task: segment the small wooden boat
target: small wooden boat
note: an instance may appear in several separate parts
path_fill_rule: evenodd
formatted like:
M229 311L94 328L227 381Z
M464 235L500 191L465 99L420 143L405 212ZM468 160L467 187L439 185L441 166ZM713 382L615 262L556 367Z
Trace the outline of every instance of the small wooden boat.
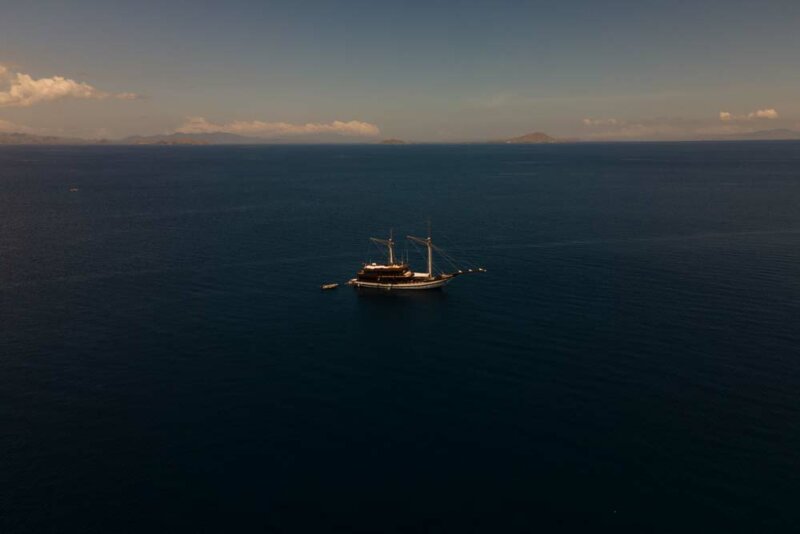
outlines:
M337 283L330 283L326 284L323 284L321 287L322 290L329 290L337 288L340 285Z

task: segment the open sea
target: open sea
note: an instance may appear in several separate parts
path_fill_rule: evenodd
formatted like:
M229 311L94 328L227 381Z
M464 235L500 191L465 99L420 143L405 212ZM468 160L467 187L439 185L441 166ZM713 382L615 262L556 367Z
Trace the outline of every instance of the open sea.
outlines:
M1 147L0 152L0 533L223 532L789 532L800 525L800 143L796 142L535 145L124 147ZM347 281L364 262L384 259L368 237L425 235L430 218L434 242L468 265L485 266L488 273L458 278L440 292L361 294L347 286L323 293L320 283ZM407 252L416 270L424 270L424 259L412 246Z

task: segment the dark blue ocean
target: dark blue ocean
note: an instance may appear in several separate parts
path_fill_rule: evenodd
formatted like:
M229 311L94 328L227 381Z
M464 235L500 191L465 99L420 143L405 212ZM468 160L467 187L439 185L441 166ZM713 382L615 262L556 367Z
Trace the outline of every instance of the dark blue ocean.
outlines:
M800 142L595 144L518 146L14 147L0 148L0 533L222 532L527 532L593 531L670 532L787 532L800 522ZM364 261L382 259L368 237L424 235L430 218L434 241L456 257L488 269L488 273L458 278L442 291L407 294L361 294L346 286L324 293L319 284L347 281ZM421 271L425 260L411 248L411 262Z

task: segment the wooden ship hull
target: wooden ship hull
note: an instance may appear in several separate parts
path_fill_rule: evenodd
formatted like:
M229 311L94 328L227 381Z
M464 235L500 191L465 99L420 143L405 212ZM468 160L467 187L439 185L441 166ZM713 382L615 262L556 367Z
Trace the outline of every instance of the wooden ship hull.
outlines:
M359 280L355 278L348 281L348 285L358 288L377 289L390 291L425 290L438 289L450 282L453 277L452 275L443 275L432 279L390 282L383 282Z
M394 242L390 234L389 240L371 238L372 241L387 247L388 255L388 262L384 264L372 263L365 264L355 277L349 280L347 284L356 288L390 291L413 291L438 289L449 283L456 276L472 273L485 272L483 268L460 270L454 272L434 274L433 255L434 246L430 237L424 239L408 235L409 240L425 245L427 249L427 272L414 272L406 262L396 262L393 248Z

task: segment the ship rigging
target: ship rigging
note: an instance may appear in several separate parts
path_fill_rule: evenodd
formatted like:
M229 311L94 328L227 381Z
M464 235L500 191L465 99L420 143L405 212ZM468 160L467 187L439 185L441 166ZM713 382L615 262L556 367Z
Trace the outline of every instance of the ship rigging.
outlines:
M408 240L426 247L427 253L427 272L414 272L407 261L397 261L394 250L395 243L391 233L388 239L370 238L371 242L387 247L387 264L365 263L355 277L348 281L348 285L358 288L389 290L423 290L440 288L448 283L454 278L460 275L487 272L483 267L464 269L457 268L451 272L435 273L433 260L434 250L446 256L445 252L433 244L431 237L423 238L407 235Z

